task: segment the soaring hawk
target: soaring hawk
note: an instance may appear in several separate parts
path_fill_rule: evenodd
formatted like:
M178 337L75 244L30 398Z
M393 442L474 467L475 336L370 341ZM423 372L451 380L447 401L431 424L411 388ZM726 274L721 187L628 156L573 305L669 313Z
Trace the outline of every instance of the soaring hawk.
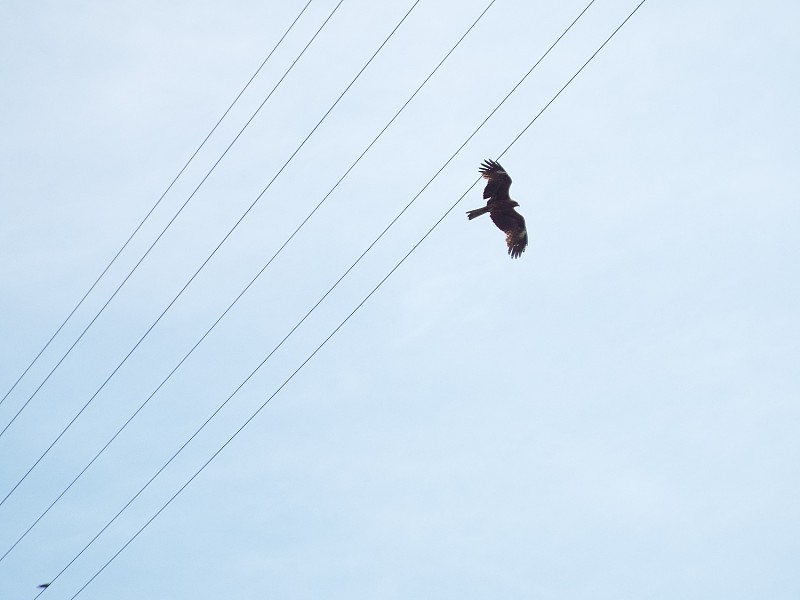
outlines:
M524 251L528 243L528 238L524 218L514 209L520 205L509 197L509 191L512 180L500 164L487 158L481 165L479 172L488 181L483 193L483 198L488 200L485 207L468 211L467 215L470 220L488 212L495 225L505 233L508 253L513 258L519 258Z

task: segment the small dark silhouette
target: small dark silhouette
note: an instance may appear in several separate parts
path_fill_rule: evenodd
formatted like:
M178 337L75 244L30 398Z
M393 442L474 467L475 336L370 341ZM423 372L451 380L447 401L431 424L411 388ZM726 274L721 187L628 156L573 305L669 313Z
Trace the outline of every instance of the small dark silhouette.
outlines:
M509 197L509 190L512 180L499 163L491 160L485 160L478 171L488 181L482 197L488 201L485 207L466 212L470 220L488 212L494 224L506 234L506 240L509 255L513 258L518 258L524 251L528 243L528 238L524 217L513 209L520 205Z
M39 589L45 589L49 587L50 585L50 583L45 583L43 584L39 584L41 585L37 586Z

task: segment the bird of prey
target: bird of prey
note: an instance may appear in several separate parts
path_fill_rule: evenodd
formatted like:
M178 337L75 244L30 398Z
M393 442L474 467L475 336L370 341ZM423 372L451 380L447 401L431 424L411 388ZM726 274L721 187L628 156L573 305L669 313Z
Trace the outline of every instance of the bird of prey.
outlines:
M47 589L50 585L50 583L46 583L42 584L41 584L38 586L36 586L40 589Z
M500 164L487 158L481 165L479 171L487 183L483 193L483 198L488 200L485 207L468 211L467 215L470 220L488 212L495 225L505 233L508 253L513 258L519 258L524 251L528 243L528 239L524 217L514 210L520 205L509 197L509 191L512 180Z

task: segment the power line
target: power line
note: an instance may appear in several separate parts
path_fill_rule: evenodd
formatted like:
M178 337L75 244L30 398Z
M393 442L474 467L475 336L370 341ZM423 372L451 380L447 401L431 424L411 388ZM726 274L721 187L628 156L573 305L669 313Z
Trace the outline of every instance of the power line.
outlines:
M194 474L191 478L182 485L178 490L127 542L97 571L92 576L69 600L74 600L115 558L124 551L153 520L158 517L175 498L207 467L224 449L266 406L294 377L327 343L344 325L390 277L416 249L438 226L467 194L480 180L478 177L458 199L434 224L421 238L390 271L348 315L316 348L278 388L261 405L228 439ZM638 10L643 5L646 0L642 0L625 19L589 58L545 106L539 112L513 140L498 157L502 157L520 138L533 124L543 113L561 94L584 69L607 44ZM255 373L266 361L269 356L251 374L231 395L228 399L238 392L238 391ZM84 552L88 545L52 580L54 581ZM519 86L535 67L535 65L514 88L511 93ZM409 203L392 223L411 205ZM110 523L93 539L95 539L112 523ZM584 12L595 2L592 0L586 8ZM577 20L576 18L567 30L568 31ZM456 154L463 148L463 144L456 153ZM370 247L370 248L377 242L377 238ZM546 55L555 44L544 54ZM444 167L433 177L435 178ZM447 161L449 163L455 155ZM508 98L507 95L501 104ZM430 181L423 190L430 184ZM389 229L387 228L381 235ZM352 266L347 272L353 268ZM117 515L121 514L121 510ZM357 260L353 267L358 262ZM367 253L365 252L362 257Z
M102 567L69 599L74 600L113 560L127 548L149 524L163 512L166 508L224 449L295 376L328 342L389 278L455 208L481 179L479 176L469 187L445 212L423 236L414 245L389 272L345 318L317 347L277 389L245 422L178 490ZM633 10L589 58L555 95L523 129L502 152L497 158L501 158L524 134L596 56L639 9L647 0L641 0Z
M237 303L302 228L338 187L346 177L387 130L479 22L497 0L491 1L431 72L416 89L378 134L310 213L301 223L223 312L183 357L180 361L89 462L33 523L28 528L0 558L0 563L16 547L91 466L133 420L182 365L218 324Z
M421 0L415 0L412 5L398 23L321 118L314 127L290 156L262 191L239 218L237 221L181 289L140 338L122 360L55 439L0 502L0 507L6 501L61 438L122 366L155 327L221 247L233 233L286 167L319 127L378 54L393 36ZM338 7L345 0L340 0Z
M204 177L157 237L104 304L61 358L0 433L0 437L4 434L76 346L137 269L153 249L218 165L283 81L288 75L344 1L340 0L334 8L281 78L234 138Z
M301 10L275 45L206 136L145 216L135 228L124 243L78 302L40 350L0 400L0 405L2 404L45 351L104 276L158 206L203 147L208 140L254 80L306 10L313 0L308 0Z

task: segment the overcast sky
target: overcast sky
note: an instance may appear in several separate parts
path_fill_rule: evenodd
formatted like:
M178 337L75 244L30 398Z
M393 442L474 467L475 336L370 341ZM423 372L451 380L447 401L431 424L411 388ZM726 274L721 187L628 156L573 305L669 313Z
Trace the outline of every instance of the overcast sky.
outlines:
M84 599L332 598L796 599L800 593L800 380L799 186L800 4L787 1L650 0L502 158L532 242L519 261L508 258L503 237L487 217L468 222L463 212L484 204L477 185L377 292L186 489L78 597ZM150 209L307 1L5 2L0 10L0 310L0 393L5 394ZM468 37L258 280L134 420L0 565L0 598L27 599L59 573L273 349L443 165L589 1L496 0ZM267 185L414 2L346 0L127 283L40 390L33 393L199 183L336 5L335 0L313 0L258 77L47 351L0 406L0 429L31 399L0 440L0 497L4 497L86 403ZM0 556L23 534L159 384L322 199L491 0L423 0L169 311L53 448L0 508ZM276 390L476 180L480 160L497 157L634 8L639 0L599 0L368 254L187 448L45 593L45 599L72 597Z

